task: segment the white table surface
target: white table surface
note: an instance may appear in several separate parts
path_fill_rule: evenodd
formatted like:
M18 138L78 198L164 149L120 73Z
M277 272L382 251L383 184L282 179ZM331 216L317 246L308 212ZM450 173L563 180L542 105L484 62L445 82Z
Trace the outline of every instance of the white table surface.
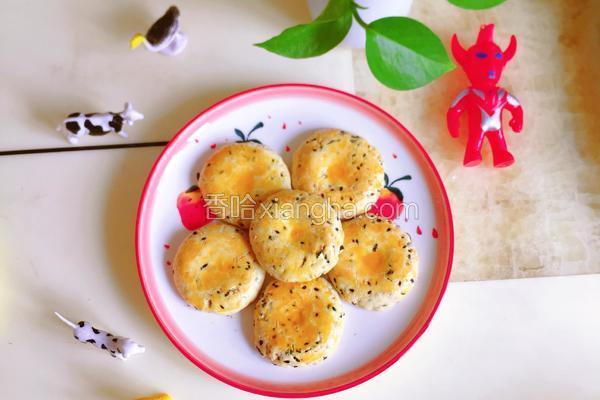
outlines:
M138 281L133 248L133 233L137 203L143 182L160 147L148 148L73 152L0 157L0 399L129 399L158 392L169 392L175 400L256 398L209 377L183 357L165 337L149 312ZM463 283L452 283L428 331L400 361L372 381L329 398L352 399L440 399L600 399L600 275ZM237 66L221 70L224 61L246 48L220 48L214 44L209 46L220 64L211 66L194 58L192 42L187 60L167 60L140 50L134 55L107 45L112 39L125 49L130 30L102 31L99 23L121 18L115 9L129 9L126 20L141 18L136 12L159 14L168 3L88 3L97 8L96 15L78 2L8 2L0 5L5 22L12 25L21 12L6 18L5 7L41 8L49 23L38 19L33 29L41 35L56 35L53 43L34 42L26 36L21 54L39 67L22 62L22 70L8 69L16 61L0 62L0 109L4 132L0 137L0 150L62 146L64 140L49 129L51 121L79 104L120 106L121 98L134 92L156 116L140 123L136 141L165 140L189 117L215 98L173 104L163 109L158 100L174 96L158 81L159 92L146 91L140 82L123 79L119 84L94 81L95 65L121 60L114 52L123 52L122 57L135 57L151 74L157 63L180 62L189 73L178 82L177 90L187 90L188 100L195 93L229 91L241 86L293 79L327 84L351 90L350 54L340 51L309 71L303 64L255 53L247 70ZM206 7L195 12L217 27L225 25L214 18L205 18L218 10L231 12L238 23L247 24L249 43L296 20L293 9L284 12L283 1L243 2L209 2L196 2ZM147 346L147 352L122 364L93 347L75 342L69 329L52 315L55 310L75 320L85 319L102 328L131 337ZM85 16L90 23L74 20L77 27L90 28L107 42L101 45L98 38L81 38L67 27L49 22L62 13ZM196 67L216 74L185 85ZM105 46L94 55L80 55L86 42ZM0 49L16 48L2 30ZM67 59L70 73L52 73ZM73 86L58 84L55 79L68 81L73 78ZM69 48L59 38L78 44ZM226 86L230 75L236 85ZM182 10L193 2L181 2ZM239 35L244 28L231 29ZM51 44L59 54L52 55ZM106 138L118 144L119 138Z
M292 60L277 56L253 45L279 33L285 27L306 21L310 18L304 0L285 1L255 0L242 2L234 0L177 0L181 13L181 29L190 37L186 50L174 58L148 52L142 46L134 51L129 50L129 39L137 32L145 33L149 26L171 5L172 1L126 0L83 1L79 0L5 0L0 3L0 45L1 63L0 118L3 130L0 136L0 151L27 148L70 146L63 135L54 130L69 113L121 111L125 101L131 101L135 109L145 114L145 119L128 128L129 138L123 139L113 133L102 137L85 137L79 145L142 142L169 140L175 131L202 109L230 94L259 85L287 82L298 82L322 84L349 91L353 91L353 76L350 50L340 48L324 56L308 60Z
M208 376L179 354L162 333L148 309L137 278L133 245L134 223L138 197L146 174L159 148L108 150L25 156L0 157L0 179L3 183L0 202L0 398L89 399L129 399L156 391L167 391L180 400L199 399L257 398L227 386ZM340 399L395 398L400 393L408 398L505 399L597 399L600 395L600 275L462 283L452 283L429 329L410 351L385 373L358 387L331 397ZM54 309L75 320L84 319L92 321L99 327L134 338L147 346L147 352L124 363L114 360L91 346L75 342L69 329L53 316Z

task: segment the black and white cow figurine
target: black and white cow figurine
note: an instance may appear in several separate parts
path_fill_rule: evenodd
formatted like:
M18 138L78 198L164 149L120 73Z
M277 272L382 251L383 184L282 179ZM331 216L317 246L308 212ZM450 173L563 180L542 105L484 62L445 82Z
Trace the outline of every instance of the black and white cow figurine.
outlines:
M89 343L110 353L113 358L117 358L121 360L126 360L133 355L145 352L145 347L128 338L117 336L105 331L95 328L89 322L83 321L75 323L67 319L55 311L57 317L73 329L74 338L83 343Z
M88 134L92 136L98 136L105 135L113 131L122 137L127 137L127 133L122 129L125 124L131 126L136 121L144 118L144 115L134 110L131 103L127 102L122 112L118 113L111 112L103 113L91 113L87 114L81 113L71 113L56 130L60 131L66 128L67 134L67 138L71 144L76 144L80 138Z

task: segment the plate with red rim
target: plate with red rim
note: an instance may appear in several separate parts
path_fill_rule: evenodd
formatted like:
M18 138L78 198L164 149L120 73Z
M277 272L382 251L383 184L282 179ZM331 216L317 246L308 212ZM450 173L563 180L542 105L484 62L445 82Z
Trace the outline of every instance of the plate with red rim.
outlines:
M136 228L136 253L140 280L149 305L161 328L178 350L205 372L234 387L258 394L282 397L308 397L329 394L349 388L376 376L400 358L426 329L441 300L450 275L453 253L453 229L450 205L442 182L429 156L413 135L388 113L364 99L332 88L303 84L280 84L255 88L230 96L198 114L177 133L158 157L147 179L139 204ZM194 192L182 195L195 181L207 157L222 145L241 140L259 141L280 154L290 167L292 153L312 131L321 128L338 128L364 137L381 152L389 186L379 205L389 202L399 213L394 220L412 239L420 258L419 275L411 292L399 303L384 311L368 311L345 303L346 323L338 348L328 359L317 365L291 369L275 366L259 355L252 343L252 304L238 314L225 316L200 312L187 306L173 288L171 264L178 245L196 222L188 218L195 204ZM183 195L190 204L181 202Z

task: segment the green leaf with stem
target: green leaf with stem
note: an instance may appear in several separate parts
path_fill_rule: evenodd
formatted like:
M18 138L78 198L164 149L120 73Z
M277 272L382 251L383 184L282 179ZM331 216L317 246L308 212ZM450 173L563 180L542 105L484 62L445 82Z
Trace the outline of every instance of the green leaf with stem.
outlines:
M354 16L358 23L366 29L366 54L369 67L374 76L382 83L391 88L399 90L407 90L416 88L426 85L446 72L455 68L440 39L425 25L413 19L406 17L389 17L380 19L368 24L361 20L355 8L353 10Z
M346 36L352 24L352 17L353 3L349 0L330 0L323 12L311 23L298 25L285 30L277 36L256 45L269 51L290 58L305 58L319 56L327 52L337 46Z
M490 8L498 5L502 3L507 0L447 0L452 4L458 7L466 9L475 10L480 10Z

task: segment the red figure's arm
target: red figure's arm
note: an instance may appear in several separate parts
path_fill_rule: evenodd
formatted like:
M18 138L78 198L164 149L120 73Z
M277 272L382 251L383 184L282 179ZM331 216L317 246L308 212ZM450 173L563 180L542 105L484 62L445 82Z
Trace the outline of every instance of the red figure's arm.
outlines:
M522 130L523 120L523 110L519 102L515 97L508 93L507 98L507 102L505 108L507 110L512 114L512 119L508 122L513 131L517 133Z
M459 124L460 115L464 112L469 92L468 88L460 92L454 100L449 109L447 113L447 124L449 132L451 136L457 138L460 133L460 122Z

